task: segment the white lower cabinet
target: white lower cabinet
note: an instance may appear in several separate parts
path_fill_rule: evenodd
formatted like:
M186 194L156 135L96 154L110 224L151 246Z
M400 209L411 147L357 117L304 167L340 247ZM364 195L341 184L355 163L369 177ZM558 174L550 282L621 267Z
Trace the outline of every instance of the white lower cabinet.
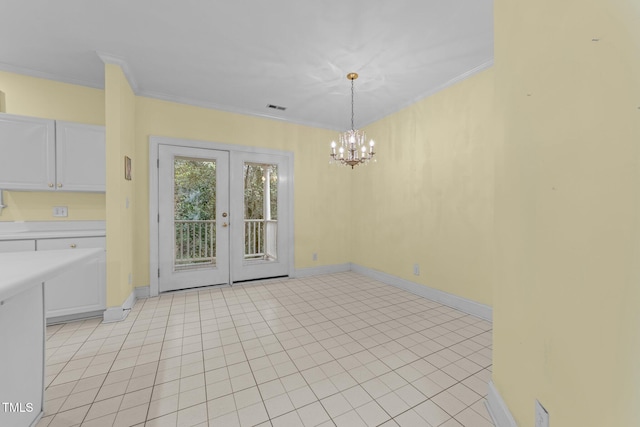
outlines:
M68 316L104 310L106 306L106 254L99 259L91 261L84 265L69 271L45 283L45 303L47 319L63 316ZM105 249L106 242L104 237L82 237L80 238L43 239L36 240L37 251L89 248L100 248Z
M14 240L10 241L0 241L0 253L18 252L35 251L35 240Z

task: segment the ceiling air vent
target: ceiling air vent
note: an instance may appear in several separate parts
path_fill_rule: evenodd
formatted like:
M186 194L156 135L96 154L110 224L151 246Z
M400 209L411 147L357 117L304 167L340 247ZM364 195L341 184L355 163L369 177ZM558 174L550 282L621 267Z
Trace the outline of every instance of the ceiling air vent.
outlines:
M276 105L272 104L268 104L267 107L268 108L282 111L286 110L286 107Z

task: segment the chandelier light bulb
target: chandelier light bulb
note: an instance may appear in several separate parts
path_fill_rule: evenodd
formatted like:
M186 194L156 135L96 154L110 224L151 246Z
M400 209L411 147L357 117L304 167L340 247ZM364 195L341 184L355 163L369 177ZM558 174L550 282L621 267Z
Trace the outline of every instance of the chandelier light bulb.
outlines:
M333 141L331 143L331 148L335 149L336 147L336 143L337 142Z

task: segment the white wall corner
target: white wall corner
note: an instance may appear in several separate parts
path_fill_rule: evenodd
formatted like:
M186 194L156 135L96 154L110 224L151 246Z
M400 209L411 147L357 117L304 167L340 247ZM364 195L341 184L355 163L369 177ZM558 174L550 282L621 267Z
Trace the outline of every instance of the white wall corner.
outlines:
M382 272L355 264L352 264L352 271L369 277L384 283L394 286L425 298L459 310L463 312L483 319L492 322L492 307L455 295L413 282Z
M330 265L315 267L296 269L293 277L298 278L309 277L318 275L339 273L349 271L351 270L351 263L346 263L344 264L338 264Z
M103 323L110 323L125 320L133 306L135 305L136 299L135 288L121 306L112 307L108 307L105 311L103 315Z
M114 64L120 66L134 94L138 95L139 89L136 81L132 71L125 59L121 57L114 55L98 51L95 52L101 60L102 60L104 64Z
M503 399L492 381L489 381L488 386L488 393L486 399L485 404L490 415L491 416L496 427L518 427L516 422Z

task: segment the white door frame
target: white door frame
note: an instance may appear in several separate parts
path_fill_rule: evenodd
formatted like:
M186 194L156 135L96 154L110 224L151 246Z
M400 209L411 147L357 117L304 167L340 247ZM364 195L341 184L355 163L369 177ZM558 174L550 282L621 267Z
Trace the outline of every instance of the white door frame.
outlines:
M288 260L288 277L294 277L295 270L294 263L294 153L289 151L271 149L230 144L156 136L149 136L149 252L150 296L158 296L159 290L158 272L159 268L159 241L158 234L159 230L158 217L159 213L158 204L158 153L160 145L168 145L186 147L210 149L233 152L241 152L283 156L287 158L290 176L288 177L286 189L289 197L288 214L289 220L287 225L288 231L287 253L280 254Z

